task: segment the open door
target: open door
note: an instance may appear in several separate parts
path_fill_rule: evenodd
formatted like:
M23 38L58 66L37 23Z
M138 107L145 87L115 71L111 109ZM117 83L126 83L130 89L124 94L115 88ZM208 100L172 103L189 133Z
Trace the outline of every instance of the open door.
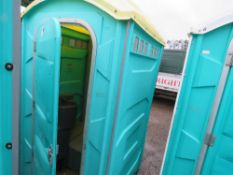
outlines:
M213 108L213 114L208 125L207 133L212 137L212 141L210 145L202 147L202 152L203 156L200 156L199 160L200 168L199 172L204 175L207 174L233 174L233 132L233 107L232 109L233 101L233 91L232 93L233 83L232 57L233 47L233 38L231 40L228 51L226 55L226 63L222 73L218 91L219 92L215 101L215 106L217 106L215 110Z
M32 164L32 175L42 174L46 175L55 174L56 166L56 161L57 129L58 104L59 92L59 82L60 62L61 40L61 31L59 22L55 19L49 19L44 22L40 27L36 29L35 35L34 46L34 56L32 62L33 75L32 82L32 96L33 100L32 119L32 137L32 157L33 155Z
M224 120L231 115L231 99L223 99L226 101L221 101L223 92L225 77L227 75L225 68L228 64L228 59L226 59L230 43L229 38L232 34L232 26L226 25L203 35L192 35L192 40L188 57L186 69L184 73L184 78L174 114L174 120L172 124L171 132L169 138L162 171L162 175L190 175L223 174L231 174L232 170L228 169L232 166L232 155L229 154L232 150L232 135L230 135L231 129L229 130L232 124L223 125ZM216 122L216 128L221 124L220 128L212 133L212 126L215 122L216 116L220 123ZM221 112L221 117L216 114L222 110L220 105L224 105L223 110L224 108L225 113ZM233 122L230 116L227 123ZM217 145L222 144L223 149ZM222 152L218 152L220 148L224 151ZM204 170L202 173L201 169L204 165ZM212 153L211 160L207 160L211 155ZM226 162L226 164L222 166L222 162ZM212 162L215 158L216 164ZM229 92L228 97L232 97ZM207 153L208 157L206 157L206 149ZM224 172L222 168L226 168ZM228 135L227 137L223 136L224 135ZM226 86L231 86L230 84Z

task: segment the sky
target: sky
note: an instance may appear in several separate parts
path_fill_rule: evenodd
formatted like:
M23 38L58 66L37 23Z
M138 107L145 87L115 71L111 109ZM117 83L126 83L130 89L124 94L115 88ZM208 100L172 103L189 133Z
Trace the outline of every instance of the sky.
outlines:
M233 0L130 0L134 2L143 13L152 23L162 36L167 40L183 39L187 39L187 33L189 33L192 28L198 28L212 21L220 16L224 16L224 14L228 13L233 13Z

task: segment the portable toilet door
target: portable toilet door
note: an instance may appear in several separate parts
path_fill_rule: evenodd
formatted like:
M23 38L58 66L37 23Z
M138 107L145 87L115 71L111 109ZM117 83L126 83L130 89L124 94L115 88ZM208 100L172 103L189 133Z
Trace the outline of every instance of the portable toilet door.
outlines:
M162 53L164 42L144 18L134 11L133 13L128 10L125 12L115 6L108 1L50 0L46 1L35 1L25 12L22 19L23 35L22 71L21 122L20 173L26 175L37 174L52 175L62 173L67 173L71 170L86 175L119 174L133 174L138 170L143 151L145 136L153 93ZM83 78L74 76L77 70L79 75L83 73L86 65L87 78L84 82ZM87 62L83 61L83 57L88 51ZM86 82L86 97L85 90L81 84ZM80 117L78 111L84 111ZM84 107L80 107L80 100ZM61 115L66 114L69 109L69 115ZM127 4L124 3L124 10Z
M18 172L18 135L19 130L18 126L19 104L19 80L20 72L19 74L20 52L20 0L1 0L0 5L0 63L1 67L0 72L0 82L1 86L0 91L0 175L7 174L17 174Z
M217 174L224 174L228 175L233 174L233 106L233 94L232 90L233 86L233 72L232 68L233 58L233 15L229 15L199 30L192 32L192 38L187 58L187 62L182 86L174 113L174 119L172 123L162 170L162 175L183 175L200 174L204 175Z

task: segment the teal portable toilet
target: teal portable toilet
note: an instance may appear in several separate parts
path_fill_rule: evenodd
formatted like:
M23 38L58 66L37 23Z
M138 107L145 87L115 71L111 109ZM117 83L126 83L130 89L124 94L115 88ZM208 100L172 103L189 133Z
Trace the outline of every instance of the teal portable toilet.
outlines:
M25 11L22 18L22 70L21 95L20 174L27 175L37 174L50 175L69 173L79 173L87 175L98 175L109 174L113 175L134 174L138 170L142 157L145 137L151 103L157 75L163 50L164 41L145 18L140 15L131 4L124 1L82 0L51 0L43 1L39 0L32 3Z
M5 175L18 173L18 165L16 160L18 160L18 132L19 96L19 80L20 46L20 1L16 0L1 0L0 5L0 66L1 64L0 73L0 136L0 174Z
M229 175L233 174L233 85L233 71L232 67L233 63L233 14L223 17L199 30L191 32L191 42L188 53L186 67L184 73L184 78L175 109L172 123L162 170L161 174L166 175L212 175L214 174Z

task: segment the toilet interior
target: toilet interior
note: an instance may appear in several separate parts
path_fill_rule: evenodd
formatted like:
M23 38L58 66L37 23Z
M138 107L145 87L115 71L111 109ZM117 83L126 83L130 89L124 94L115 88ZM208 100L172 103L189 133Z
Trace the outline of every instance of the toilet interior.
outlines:
M58 124L58 136L57 141L59 146L58 150L57 161L57 174L79 174L81 161L83 140L84 127L85 119L85 111L87 99L87 93L89 78L90 68L92 53L92 43L90 35L87 29L81 26L77 25L62 25L61 23L62 39L61 55L60 76L60 88L59 101Z

